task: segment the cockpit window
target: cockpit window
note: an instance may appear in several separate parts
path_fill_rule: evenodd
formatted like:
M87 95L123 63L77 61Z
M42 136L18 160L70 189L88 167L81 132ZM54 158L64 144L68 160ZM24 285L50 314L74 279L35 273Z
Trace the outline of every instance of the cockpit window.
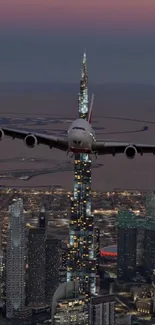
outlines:
M84 130L84 131L86 130L82 127L73 127L73 129Z

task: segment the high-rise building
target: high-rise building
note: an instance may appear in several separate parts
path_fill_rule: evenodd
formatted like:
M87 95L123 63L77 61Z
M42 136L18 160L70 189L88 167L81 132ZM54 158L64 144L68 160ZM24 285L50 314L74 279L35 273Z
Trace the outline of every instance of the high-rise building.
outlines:
M40 306L45 304L45 229L43 228L33 228L35 229L30 229L28 239L28 282L27 286L28 290L28 304L34 306Z
M3 262L2 279L2 283L3 283L1 287L1 295L3 298L4 304L6 304L6 256L7 242L7 238L8 222L8 218L4 218L2 221L1 233L0 238L1 236L0 242L1 248L3 255Z
M117 260L117 275L119 281L124 282L132 281L134 277L140 275L145 277L149 282L152 278L153 271L155 268L155 221L151 218L139 218L130 211L122 211L118 213L117 224L117 249L118 253Z
M56 239L49 235L46 239L46 253L45 272L45 295L46 303L50 305L51 305L52 300L54 293L57 288L59 284L59 273L61 254L61 241L58 239Z
M153 277L152 276L152 273L155 268L155 193L153 192L151 192L147 194L146 199L146 223L145 227L144 246L144 255L143 262L145 273L145 275L149 278Z
M68 248L66 247L61 247L61 258L59 272L59 283L63 283L67 281L67 264L68 252Z
M141 273L142 271L143 273L144 261L144 249L145 233L146 223L146 219L142 218L137 218L137 236L136 253L136 261L137 271Z
M149 219L155 220L155 193L153 192L149 192L146 196L146 218Z
M153 300L153 313L155 313L155 270L154 268L152 275L152 280L153 294L153 298L152 296Z
M71 281L77 278L79 279L80 293L85 295L87 299L91 293L95 295L96 289L96 276L95 263L93 235L93 228L94 224L93 217L91 210L91 160L88 154L84 153L82 154L75 154L74 171L74 195L72 199L71 206L70 231L70 241L69 243L70 247L68 259L67 276L67 281ZM79 118L88 119L88 81L87 70L86 53L84 53L83 60L82 76L80 84L79 105Z
M4 278L3 276L4 272L3 274L4 266L4 258L3 253L0 249L0 309L1 307L2 306L4 301L3 302L4 296Z
M135 214L130 211L120 211L118 215L117 222L117 238L118 236L117 245L117 275L118 281L125 282L131 281L135 276L136 274L136 259L137 229L137 223Z
M28 255L27 261L28 265L27 276L27 281L26 285L27 291L27 303L31 306L41 306L45 305L45 268L46 258L45 249L46 243L45 245L46 235L46 221L45 210L42 206L40 213L38 217L38 227L36 228L29 229L28 237L27 250L27 257Z
M98 227L94 227L94 247L96 262L96 274L99 275L99 271L100 257L100 229Z
M54 293L56 289L59 284L59 271L60 263L61 245L61 241L52 237L46 233L46 221L45 210L41 210L38 220L39 227L35 228L29 230L28 243L28 273L27 280L28 304L32 306L38 306L51 305L52 298Z
M24 223L23 204L23 200L21 198L14 200L13 204L9 208L9 221L8 225L7 246L6 271L6 314L8 318L14 317L16 312L23 312L25 305L25 232Z
M101 296L93 297L90 299L89 312L89 325L99 325L97 324L104 325L115 325L115 296L113 295L104 295L106 296Z
M3 275L3 271L4 259L3 252L4 251L0 250L0 279L1 279Z
M153 271L155 268L155 220L147 220L146 224L144 242L144 255L143 266L145 270L145 276L147 276L149 278L153 277L152 276Z

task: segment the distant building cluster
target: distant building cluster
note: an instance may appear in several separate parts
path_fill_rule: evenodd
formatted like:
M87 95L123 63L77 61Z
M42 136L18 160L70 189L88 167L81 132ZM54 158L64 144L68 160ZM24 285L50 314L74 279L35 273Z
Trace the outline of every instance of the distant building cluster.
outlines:
M119 281L125 282L129 282L135 279L144 277L151 281L153 273L155 260L155 221L151 217L146 215L146 218L137 218L133 212L129 211L121 211L118 215L117 229L118 233L117 252L117 263L118 271L117 276Z
M7 318L12 318L16 317L21 318L31 314L33 309L45 308L45 306L51 306L52 297L59 283L59 270L61 259L62 250L61 245L61 241L50 236L46 232L46 214L42 210L38 218L38 227L30 229L26 238L23 205L23 199L18 198L10 205L9 210L8 235L7 236L6 263L5 274L6 272L6 314Z

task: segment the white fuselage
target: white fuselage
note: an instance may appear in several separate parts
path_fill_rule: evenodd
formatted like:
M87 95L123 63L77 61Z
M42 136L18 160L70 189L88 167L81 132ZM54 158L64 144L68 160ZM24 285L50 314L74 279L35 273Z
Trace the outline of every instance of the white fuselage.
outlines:
M80 153L81 152L87 153L91 153L92 151L92 143L96 141L95 136L95 134L91 126L86 120L82 119L76 119L71 125L68 131L69 149L70 151Z

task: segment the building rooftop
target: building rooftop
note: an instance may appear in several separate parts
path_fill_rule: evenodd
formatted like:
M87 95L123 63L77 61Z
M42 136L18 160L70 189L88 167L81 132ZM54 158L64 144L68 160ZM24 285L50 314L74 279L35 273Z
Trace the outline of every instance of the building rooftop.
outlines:
M116 300L116 299L115 295L111 294L113 295L105 295L99 296L95 296L91 298L91 304L93 305L97 305L103 303L111 302L115 302Z

